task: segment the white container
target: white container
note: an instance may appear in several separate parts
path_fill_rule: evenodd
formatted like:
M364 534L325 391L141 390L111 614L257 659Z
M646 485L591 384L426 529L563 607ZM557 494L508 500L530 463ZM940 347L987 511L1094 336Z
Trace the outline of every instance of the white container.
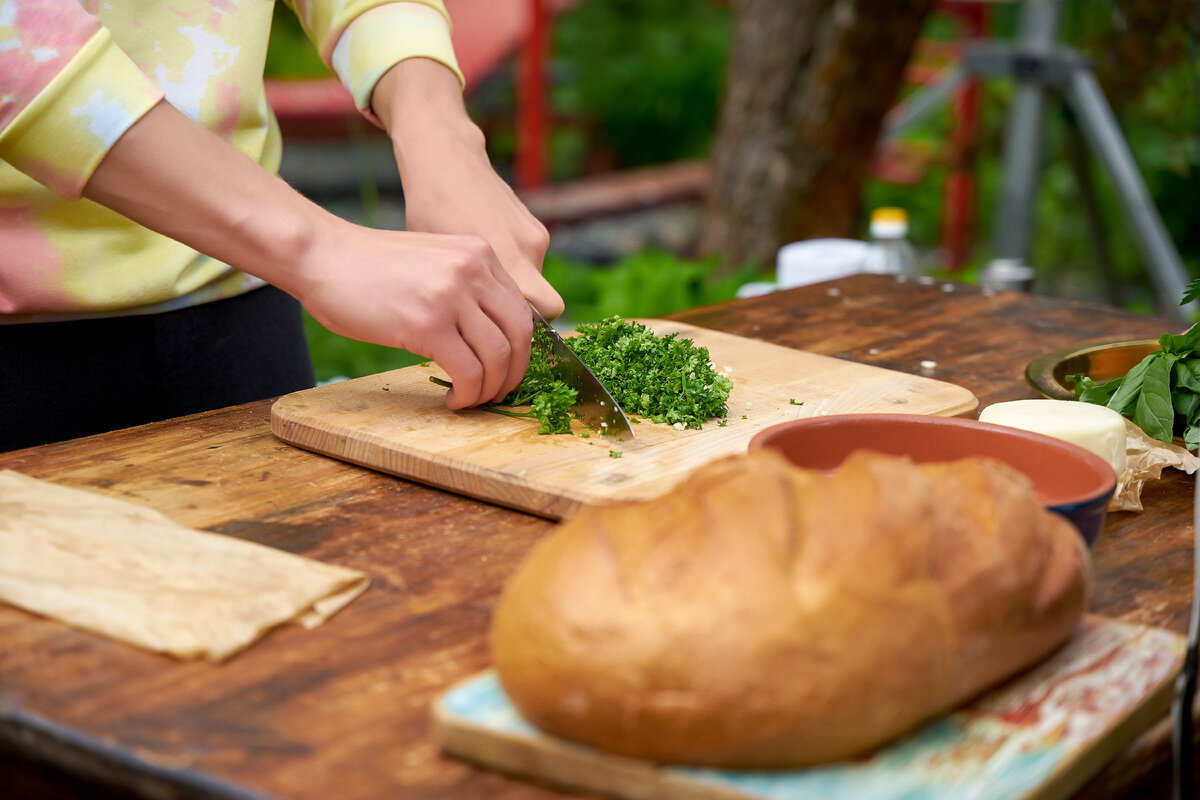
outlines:
M817 239L791 243L781 247L777 254L776 265L776 284L782 289L827 281L866 271L866 265L871 245L863 241L846 239Z

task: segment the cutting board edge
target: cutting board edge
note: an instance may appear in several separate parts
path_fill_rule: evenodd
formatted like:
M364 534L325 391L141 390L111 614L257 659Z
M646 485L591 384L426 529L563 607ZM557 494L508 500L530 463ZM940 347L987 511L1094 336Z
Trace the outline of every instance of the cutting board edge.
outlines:
M500 471L463 464L456 471L455 460L443 457L435 461L418 458L421 453L393 445L393 451L413 457L414 469L408 472L391 470L369 458L358 458L344 448L327 442L349 443L350 439L336 429L316 429L296 419L296 412L280 404L291 395L285 395L272 404L270 416L270 430L274 436L287 444L388 475L515 510L558 521L573 515L585 504L595 501L563 492L555 494L537 489ZM468 481L439 480L439 474L477 477L481 474L478 470L491 473L509 489L514 489L513 496L500 499L493 493L472 491ZM382 447L369 439L358 442L383 451ZM292 435L292 429L306 435Z
M941 382L945 385L954 386L962 391L965 395L960 406L952 406L942 413L935 414L930 416L957 417L961 417L972 414L978 410L980 405L979 399L969 390L956 384L952 384L945 382Z

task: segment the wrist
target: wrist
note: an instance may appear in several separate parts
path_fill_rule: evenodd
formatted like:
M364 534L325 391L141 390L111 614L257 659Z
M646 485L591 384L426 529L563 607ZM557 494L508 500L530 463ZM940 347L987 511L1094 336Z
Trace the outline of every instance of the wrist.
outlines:
M254 273L298 299L302 304L307 305L310 298L319 296L329 279L329 266L333 259L330 252L331 242L334 250L344 239L345 232L339 230L339 226L349 224L302 197L302 204L279 209L262 223L262 228L253 234L261 246L261 258L253 269L243 270Z
M439 62L426 58L410 58L396 64L379 80L372 95L372 109L392 138L399 159L412 150L415 157L431 146L450 144L485 151L484 135L467 113L458 79L454 72Z

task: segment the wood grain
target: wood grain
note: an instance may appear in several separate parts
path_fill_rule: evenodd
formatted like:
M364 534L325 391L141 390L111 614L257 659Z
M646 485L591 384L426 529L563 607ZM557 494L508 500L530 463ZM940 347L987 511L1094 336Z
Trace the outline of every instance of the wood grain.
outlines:
M272 406L271 430L286 442L378 470L553 519L569 518L582 505L651 498L669 491L698 467L723 456L745 451L752 436L767 427L787 420L838 413L896 412L951 416L973 411L978 403L970 391L943 381L819 355L668 320L639 320L661 336L674 334L707 349L714 366L728 372L733 385L725 421L709 420L700 430L675 428L643 419L634 429L635 439L622 441L598 435L575 422L572 435L538 435L536 420L510 418L477 409L455 412L444 408L444 389L430 382L430 376L445 377L435 365L416 366L285 395Z
M344 463L285 444L269 432L269 401L22 451L0 453L0 467L150 505L186 525L220 531L364 571L373 578L370 590L316 631L280 630L224 665L173 662L0 605L0 786L12 796L44 797L47 776L62 775L61 790L82 797L99 796L92 786L143 797L458 798L533 800L565 796L551 789L480 770L441 755L430 735L429 706L446 688L489 666L485 638L491 608L506 577L530 546L554 526L546 520ZM923 375L921 361L938 362L927 377L962 386L987 403L1035 396L1022 377L1026 363L1046 351L1078 343L1157 336L1172 323L1095 305L1005 293L991 295L958 284L899 284L884 276L863 276L689 311L674 317L686 323L914 375ZM1191 592L1192 478L1172 471L1144 493L1145 512L1111 514L1096 546L1092 612L1185 633ZM1082 790L1088 799L1167 797L1168 729L1161 722Z

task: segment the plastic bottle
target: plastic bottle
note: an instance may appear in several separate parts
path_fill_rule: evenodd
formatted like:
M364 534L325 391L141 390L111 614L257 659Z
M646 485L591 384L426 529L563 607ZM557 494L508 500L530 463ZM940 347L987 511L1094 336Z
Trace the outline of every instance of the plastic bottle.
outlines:
M872 244L872 250L867 260L866 271L871 272L917 276L921 274L915 251L908 239L908 218L904 209L892 207L875 208L870 217L869 234Z

